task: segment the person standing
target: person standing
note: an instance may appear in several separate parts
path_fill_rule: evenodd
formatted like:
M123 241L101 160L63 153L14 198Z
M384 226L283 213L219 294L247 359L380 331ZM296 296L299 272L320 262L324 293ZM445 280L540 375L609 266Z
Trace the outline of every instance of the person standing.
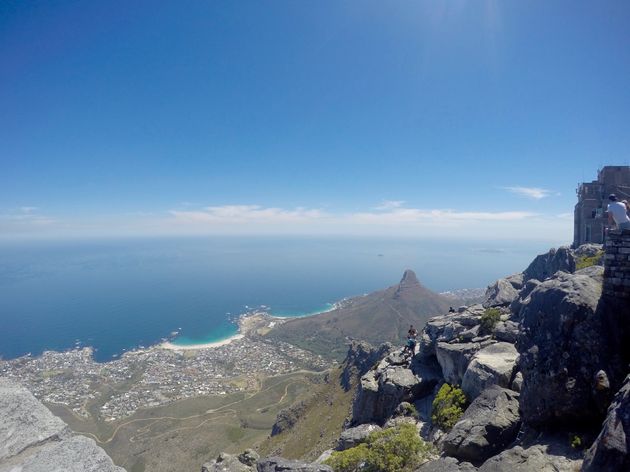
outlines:
M416 329L411 324L410 327L408 331L406 350L409 350L412 356L416 355L415 354L416 341L418 333Z
M618 201L615 194L611 194L609 197L609 201L607 209L608 216L608 220L610 224L615 223L619 230L630 230L630 218L628 217L626 205L623 203Z

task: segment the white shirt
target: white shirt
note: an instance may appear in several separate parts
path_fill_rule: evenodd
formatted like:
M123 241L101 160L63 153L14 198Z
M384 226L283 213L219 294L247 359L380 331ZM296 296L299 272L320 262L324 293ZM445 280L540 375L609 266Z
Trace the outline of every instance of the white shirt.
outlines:
M627 214L625 205L620 202L612 202L608 204L607 211L611 214L616 224L618 224L630 222L630 219Z

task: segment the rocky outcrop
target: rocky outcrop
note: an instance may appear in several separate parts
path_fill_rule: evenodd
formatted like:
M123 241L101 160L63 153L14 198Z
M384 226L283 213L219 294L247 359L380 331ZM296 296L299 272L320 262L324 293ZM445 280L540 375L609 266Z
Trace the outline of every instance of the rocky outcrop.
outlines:
M392 344L386 343L377 348L364 341L352 341L350 345L343 365L343 369L341 379L342 385L347 392L351 387L351 382L353 378L359 378L366 373L392 349Z
M272 427L271 436L277 435L293 427L306 409L306 404L303 402L297 402L289 407L279 411L276 417L276 420Z
M462 418L455 425L445 439L443 445L445 454L474 463L479 463L496 454L514 440L519 429L520 423L518 393L496 386L492 386L481 393L466 410Z
M73 435L64 422L55 416L27 390L14 382L0 377L0 468L0 472L45 472L53 470L72 472L125 472L122 468L115 466L104 450L97 446L95 441L86 437Z
M521 408L525 420L532 424L544 424L550 422L575 422L580 423L602 420L592 393L594 376L600 369L609 373L611 353L603 315L597 310L601 294L601 285L594 277L578 274L561 273L538 286L530 295L521 312L522 326L518 340L518 348L520 355L520 366L524 379L521 395Z
M509 388L515 372L516 364L518 353L513 344L503 342L490 345L479 351L474 355L463 377L462 384L462 389L469 399L473 399L480 395L483 390L493 385L498 385L505 388Z
M509 306L508 305L518 298L520 289L522 286L522 275L520 274L520 279L516 279L516 286L507 278L499 279L488 287L486 291L486 297L483 303L483 307Z
M444 342L459 341L461 335L464 341L467 337L466 333L470 333L474 328L479 326L481 316L485 309L480 305L474 305L470 307L463 307L460 312L434 317L429 319L422 331L419 344L420 349L419 354L420 358L425 359L437 356L437 347L439 342Z
M346 429L341 433L336 450L341 451L353 447L361 443L366 441L367 437L373 432L382 430L380 426L373 424L363 424L358 426Z
M575 256L573 251L568 247L561 247L556 249L554 248L547 252L536 257L523 273L525 282L531 279L535 279L543 281L552 276L559 271L569 272L570 273L575 271Z
M375 369L370 371L361 378L359 388L353 404L352 424L356 425L367 423L373 423L382 424L392 415L399 403L406 401L413 400L414 396L421 384L421 379L415 376L410 369L404 366L384 364Z
M257 471L260 472L333 472L331 467L321 464L289 460L279 457L268 457L270 458L261 459L257 464Z
M477 342L463 343L453 343L439 342L436 350L437 360L442 370L443 375L446 382L452 385L461 385L465 373L474 355L480 350L494 341L487 340L482 343Z
M628 375L622 387L616 395L613 402L610 406L600 434L585 455L583 472L595 472L605 470L630 470L630 375Z
M529 445L518 445L506 450L491 458L481 465L478 472L506 472L576 472L580 470L581 463L580 452L570 447L568 439L564 438L550 441L544 438L537 443ZM600 469L601 471L608 470L612 471L614 469Z
M458 462L457 459L450 457L443 457L436 460L428 462L419 467L415 472L474 472L478 469L468 462Z
M238 456L237 456L223 452L214 460L204 464L201 469L201 472L252 472L256 470L256 464L259 459L259 455L252 450L248 450Z
M516 321L509 320L498 322L495 327L493 333L496 340L505 342L513 344L517 341L519 329L519 325Z

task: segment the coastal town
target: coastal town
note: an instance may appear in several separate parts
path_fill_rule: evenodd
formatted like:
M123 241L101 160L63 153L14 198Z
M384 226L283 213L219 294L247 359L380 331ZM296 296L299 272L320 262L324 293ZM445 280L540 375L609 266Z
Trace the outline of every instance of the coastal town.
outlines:
M40 356L25 356L11 360L0 360L0 375L20 382L44 403L63 405L80 417L94 415L108 423L130 416L140 409L159 406L180 400L207 395L221 395L255 389L261 376L272 376L302 370L324 370L330 366L323 358L287 343L266 341L258 334L283 321L262 313L255 313L239 318L240 334L227 342L196 348L188 346L180 348L170 342L144 349L138 349L127 352L117 359L102 364L93 360L93 350L89 347L62 352L46 351Z

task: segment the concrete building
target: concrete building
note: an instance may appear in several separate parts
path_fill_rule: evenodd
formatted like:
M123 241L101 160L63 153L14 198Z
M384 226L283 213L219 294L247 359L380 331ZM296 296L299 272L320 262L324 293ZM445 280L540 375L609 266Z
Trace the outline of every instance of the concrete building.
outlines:
M608 195L612 193L616 194L620 200L626 199L630 201L630 166L606 166L598 171L597 180L580 184L577 189L578 201L575 207L574 216L574 236L573 247L586 243L603 243L607 221L606 209L608 202Z

